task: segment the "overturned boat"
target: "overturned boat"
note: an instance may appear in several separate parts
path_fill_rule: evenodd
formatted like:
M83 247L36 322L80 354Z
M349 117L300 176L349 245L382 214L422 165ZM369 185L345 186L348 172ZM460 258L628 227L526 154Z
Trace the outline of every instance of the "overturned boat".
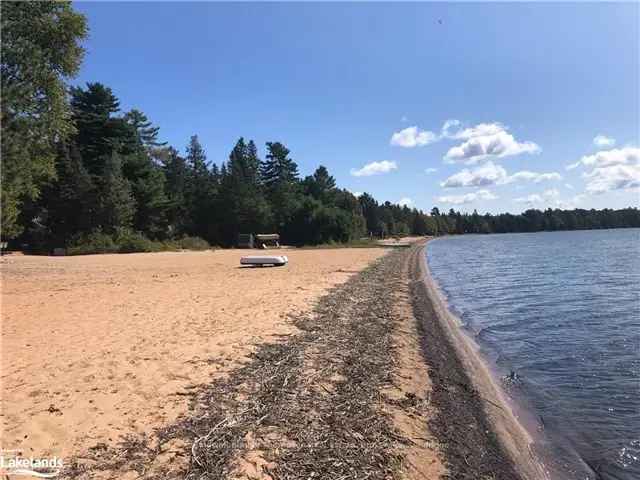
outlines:
M240 261L241 265L254 266L263 266L267 265L276 266L283 266L287 264L288 260L287 256L281 255L263 255L259 256L245 256L241 257Z

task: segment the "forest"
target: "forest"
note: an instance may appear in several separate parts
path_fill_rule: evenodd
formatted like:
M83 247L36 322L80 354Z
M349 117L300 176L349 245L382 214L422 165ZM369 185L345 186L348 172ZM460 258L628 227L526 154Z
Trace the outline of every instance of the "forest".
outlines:
M640 212L636 207L619 210L528 210L521 214L467 214L450 210L444 214L435 206L429 213L388 202L380 203L367 193L357 196L339 187L330 172L320 164L310 176L301 176L293 153L277 138L260 147L252 140L240 136L224 161L210 161L196 134L186 141L185 153L161 141L159 128L139 109L122 110L116 93L100 82L71 87L69 82L78 72L84 53L81 43L88 33L86 19L67 2L2 2L2 90L1 113L2 135L2 240L35 251L46 252L59 247L78 253L149 251L165 248L204 248L209 245L234 247L239 233L278 232L284 244L310 245L353 242L363 238L393 236L520 232L605 228L640 227Z

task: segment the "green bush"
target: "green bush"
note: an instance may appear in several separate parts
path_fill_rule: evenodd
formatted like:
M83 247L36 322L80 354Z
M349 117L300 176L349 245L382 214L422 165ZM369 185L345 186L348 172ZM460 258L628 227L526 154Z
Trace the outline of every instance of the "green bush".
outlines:
M131 231L122 231L117 236L116 241L119 253L151 252L162 250L161 249L162 244L159 242L153 242L140 233Z
M206 250L210 248L209 243L205 240L199 237L184 237L177 242L180 248L190 250Z
M67 249L67 255L84 255L93 254L116 253L118 250L118 246L111 236L100 232L92 232L92 233L82 236L77 237L71 241Z
M115 236L108 235L99 231L77 237L67 246L67 255L79 255L109 253L124 253L147 252L174 251L183 249L188 250L206 250L211 248L208 242L201 238L197 237L187 237L177 240L155 241L149 239L141 233L126 229L117 232Z

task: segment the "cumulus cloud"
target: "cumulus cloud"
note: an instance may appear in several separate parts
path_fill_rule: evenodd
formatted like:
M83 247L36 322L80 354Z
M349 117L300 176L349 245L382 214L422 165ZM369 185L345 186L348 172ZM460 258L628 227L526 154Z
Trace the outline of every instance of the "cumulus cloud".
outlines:
M437 200L442 203L458 205L464 204L471 203L478 200L493 200L499 198L488 190L479 190L475 192L462 195L455 195L443 196L437 197Z
M427 174L429 174L437 172L438 169L437 168L430 167L428 168L427 168L423 171Z
M588 193L599 194L614 190L618 190L640 188L640 164L630 165L618 165L609 166L596 168L589 172L582 175L587 180L586 189Z
M412 199L407 197L403 197L398 201L398 205L403 206L410 206L413 204L413 200Z
M521 181L531 181L535 183L551 180L561 180L562 176L556 172L541 173L528 171L521 171L517 172L512 175L508 175L507 171L501 166L489 161L483 165L472 170L466 168L459 172L449 177L439 185L445 188L472 187L485 187L493 185L501 185Z
M445 121L441 130L441 137L448 138L457 138L454 136L458 133L451 130L457 128L461 126L461 121L454 119L449 119Z
M584 194L579 194L567 199L561 199L561 193L556 189L549 189L540 193L532 194L527 196L514 199L514 202L524 204L530 207L534 207L538 208L545 207L551 207L565 209L571 209L576 208L579 203L581 203L585 196Z
M541 173L528 171L520 171L510 176L507 183L522 180L532 181L535 183L539 183L545 181L555 180L557 181L562 180L562 176L556 172Z
M586 155L576 162L566 167L569 170L582 166L590 170L581 175L586 179L586 192L593 194L598 194L610 191L632 189L640 187L640 148L631 146L620 148L600 151L590 155Z
M508 128L498 123L483 123L460 131L452 135L453 138L466 140L461 144L451 148L444 157L446 162L473 164L491 157L499 158L527 153L534 154L542 151L538 145L531 141L520 142L515 139L513 135L508 132Z
M392 145L398 146L406 148L410 148L427 145L435 142L439 139L438 135L433 132L424 130L419 130L417 126L411 126L413 127L408 127L398 132L393 133L390 143Z
M359 197L362 196L363 192L359 192L360 191L356 192L352 192L352 193L355 197Z
M592 167L596 168L607 167L617 165L636 165L640 164L640 148L636 147L625 147L623 148L599 151L592 155L586 155L576 162L567 166L568 170L574 169L581 165L588 167Z
M531 141L518 142L509 131L507 127L498 122L488 123L481 123L471 127L462 128L462 122L455 119L448 119L444 123L439 133L427 130L420 130L418 126L412 126L393 133L390 141L391 145L407 148L419 147L431 144L443 139L464 140L461 144L449 149L444 158L448 163L460 163L473 164L491 157L498 158L526 153L538 153L542 150L538 145Z
M366 165L359 169L351 169L350 173L353 176L359 177L364 176L369 176L387 173L397 169L397 164L393 161L383 161L370 163Z
M523 197L515 198L513 202L519 203L532 204L536 204L545 203L551 200L557 199L560 195L560 192L556 189L549 189L539 194L531 194L527 196Z
M609 147L615 145L616 141L615 139L601 134L600 134L593 138L593 144L599 147Z
M465 169L449 177L439 185L445 188L472 187L479 187L493 185L500 183L504 183L508 177L506 170L502 166L496 165L492 162L489 162L484 165L473 170Z

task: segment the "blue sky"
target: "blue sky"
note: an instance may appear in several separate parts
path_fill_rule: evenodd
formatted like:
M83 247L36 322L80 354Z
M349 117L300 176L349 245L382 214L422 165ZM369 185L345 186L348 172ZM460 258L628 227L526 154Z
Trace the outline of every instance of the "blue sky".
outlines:
M640 204L639 4L365 3L99 3L75 2L75 8L87 15L90 29L85 60L75 85L97 80L112 88L124 109L139 108L160 128L160 137L183 152L190 136L197 133L211 161L223 162L239 136L254 139L264 153L264 142L278 140L288 145L304 176L323 163L337 179L339 185L355 192L371 192L378 200L402 201L427 211L434 205L466 211L517 212L532 207L616 208Z

